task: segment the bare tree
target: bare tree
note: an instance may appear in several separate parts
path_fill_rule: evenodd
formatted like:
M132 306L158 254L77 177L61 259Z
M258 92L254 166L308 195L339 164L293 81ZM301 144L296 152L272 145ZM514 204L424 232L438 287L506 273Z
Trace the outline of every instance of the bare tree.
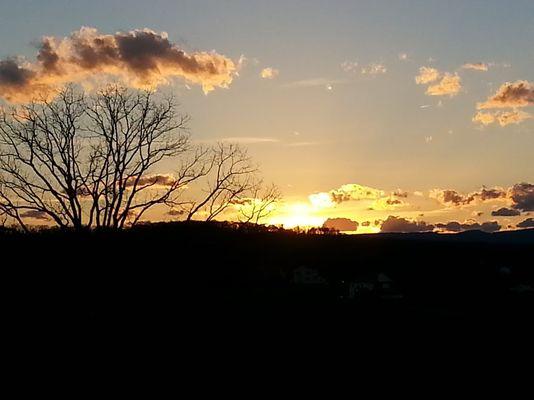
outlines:
M171 201L174 194L196 176L192 166L184 165L178 176L150 174L152 168L165 159L182 155L190 149L189 136L185 131L190 117L176 114L176 106L172 98L168 98L161 102L154 101L152 92L134 92L113 86L101 92L88 103L86 113L89 121L88 129L95 141L89 158L89 185L83 186L83 193L92 199L88 225L122 228L130 218L132 225L138 222L145 212L156 205Z
M69 89L61 92L55 102L43 101L39 103L35 102L3 112L0 117L0 195L2 211L14 219L26 230L26 227L22 220L22 214L30 211L41 212L45 214L61 227L70 225L80 228L82 223L81 202L77 194L85 178L78 162L82 149L80 138L80 121L84 113L84 98Z
M250 192L250 197L235 202L239 205L239 221L248 223L251 222L258 224L263 219L269 216L274 210L274 206L281 198L281 193L276 185L272 184L270 186L264 187L262 181L255 184Z
M191 220L194 216L201 215L203 220L210 221L217 217L237 200L248 195L255 185L255 176L258 171L257 166L253 164L245 149L236 144L224 143L218 143L214 147L210 148L205 152L203 160L202 176L205 182L202 188L202 195L200 199L195 201L191 201L188 206L186 219Z
M129 90L119 86L109 86L89 97L69 86L60 90L54 100L43 99L24 105L0 111L0 215L4 224L9 219L28 231L27 219L48 219L60 227L101 227L121 229L139 222L147 211L158 206L171 207L171 212L188 220L199 218L209 221L219 216L229 207L244 199L259 197L261 181L257 179L257 169L244 149L237 144L219 143L211 147L192 146L187 126L190 117L179 114L173 98L161 98L148 91ZM279 195L274 186L261 195L260 202L252 204L251 215L245 214L248 221L259 221ZM178 168L171 174L158 173L158 167L166 160ZM184 200L184 191L193 187L200 188L197 198Z
M61 227L81 228L87 226L122 228L129 221L134 225L147 210L159 204L173 203L183 187L205 173L204 169L198 167L202 154L197 154L191 161L182 163L175 175L153 174L153 168L165 159L182 155L190 150L187 126L189 118L176 112L176 105L171 97L159 102L151 92L127 90L113 85L88 98L70 87L61 90L53 101L43 100L2 111L0 118L0 211L14 220L25 230L24 216L44 215Z

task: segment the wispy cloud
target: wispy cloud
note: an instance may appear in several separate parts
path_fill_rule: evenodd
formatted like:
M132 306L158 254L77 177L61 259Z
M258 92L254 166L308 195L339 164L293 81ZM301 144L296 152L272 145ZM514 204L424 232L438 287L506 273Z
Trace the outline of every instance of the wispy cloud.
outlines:
M359 71L358 65L359 66L358 62L354 61L345 61L340 65L342 70L348 73L355 73Z
M484 72L488 71L490 65L482 62L478 62L476 63L467 63L461 66L463 67L460 68L464 69L478 71Z
M365 75L365 74L370 75L377 75L384 74L387 72L387 68L384 64L380 63L371 63L361 68L361 73Z
M284 84L283 87L290 88L297 88L318 87L326 87L330 86L350 83L350 81L344 80L333 79L321 78L311 78L313 79L308 79L291 82Z
M227 142L246 144L269 143L276 143L280 141L281 140L273 138L267 137L226 137L218 139L216 141Z
M279 74L279 70L271 67L267 67L267 68L262 69L260 73L260 77L264 79L272 79L278 76Z
M286 146L291 147L300 147L315 146L321 144L318 142L308 141L306 142L302 141L304 142L299 142L287 143Z

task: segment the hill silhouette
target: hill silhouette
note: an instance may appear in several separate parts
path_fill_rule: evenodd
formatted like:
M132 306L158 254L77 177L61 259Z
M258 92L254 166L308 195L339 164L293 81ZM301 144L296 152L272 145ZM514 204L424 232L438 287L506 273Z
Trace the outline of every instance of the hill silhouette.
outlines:
M471 232L447 235L431 233L358 235L308 234L250 224L191 222L142 224L124 231L109 230L76 232L52 229L26 233L4 230L0 233L0 243L14 257L1 268L10 310L15 319L78 325L85 327L128 324L179 324L251 323L269 327L304 324L336 324L346 327L354 327L366 323L392 324L401 321L441 323L455 321L514 321L527 324L534 301L534 230L495 233Z

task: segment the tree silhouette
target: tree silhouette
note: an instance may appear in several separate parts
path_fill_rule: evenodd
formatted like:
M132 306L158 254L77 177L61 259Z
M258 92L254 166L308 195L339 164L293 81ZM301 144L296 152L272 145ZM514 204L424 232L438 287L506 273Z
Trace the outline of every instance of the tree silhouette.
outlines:
M248 223L251 222L258 224L263 219L269 216L274 210L275 204L280 200L281 196L280 192L277 186L273 184L264 188L261 181L254 185L251 191L251 197L236 202L241 206L239 209L239 221Z
M89 97L71 87L63 88L51 102L45 99L2 111L0 118L0 210L27 230L24 217L47 217L61 227L73 227L79 229L85 226L121 228L129 221L134 225L147 210L158 204L165 204L187 184L198 177L196 160L183 164L174 176L150 173L161 160L185 154L190 148L187 130L188 116L177 114L175 101L171 97L161 101L155 100L153 93L146 91L131 91L119 86L110 86Z
M129 90L113 84L89 96L69 86L59 91L53 100L42 99L23 105L2 110L0 114L0 218L4 225L9 217L27 231L26 218L51 220L58 226L79 229L86 227L102 227L119 229L138 223L148 210L159 205L171 207L169 214L182 215L186 220L197 219L213 220L228 208L241 200L259 194L262 182L256 178L257 169L244 149L237 144L219 143L210 147L192 146L188 129L189 116L177 113L177 105L172 97L161 98L150 91ZM184 199L184 192L194 183L202 188L197 199ZM177 168L172 174L156 173L164 160L170 160ZM250 219L255 218L256 222L262 217L266 209L260 207Z
M207 149L203 163L203 186L201 190L202 194L200 199L191 202L187 210L187 221L200 214L202 219L208 221L212 220L219 215L237 200L255 190L257 185L255 175L258 171L257 166L253 164L245 149L236 144L228 143L218 143L213 147Z

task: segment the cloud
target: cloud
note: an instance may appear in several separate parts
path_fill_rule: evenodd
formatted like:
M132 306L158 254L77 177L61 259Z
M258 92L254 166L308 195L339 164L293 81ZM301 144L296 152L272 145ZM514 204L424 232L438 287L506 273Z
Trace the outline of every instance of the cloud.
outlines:
M479 62L475 63L467 63L465 64L460 68L465 69L479 71L485 72L488 71L489 67L489 65L485 63Z
M186 214L186 212L185 210L177 209L170 209L167 213L167 215L174 216L182 216Z
M519 228L534 228L534 218L528 218L517 224L518 229Z
M495 122L496 118L494 114L490 113L480 112L480 111L476 113L472 119L472 121L481 124L485 126L489 125Z
M434 230L434 225L428 224L423 221L414 221L410 220L400 217L393 216L389 216L382 224L381 228L381 232L401 232L405 233L412 232L428 232Z
M508 202L513 209L524 211L534 211L534 184L522 182L514 185L507 189L498 187L490 188L483 187L481 190L467 194L463 194L451 189L434 189L429 192L429 197L437 200L444 205L454 207L463 206L497 200L503 200Z
M521 111L514 111L516 110L508 112L502 112L497 115L497 119L501 127L511 124L518 124L528 119L534 118L531 114Z
M387 70L386 66L380 63L372 63L370 64L361 68L361 72L362 74L375 75L384 74L388 71Z
M147 29L111 34L100 33L94 28L84 27L64 38L43 37L40 43L36 61L32 63L21 64L13 59L0 60L0 96L12 102L25 102L39 95L47 95L59 86L69 82L93 81L97 79L115 78L130 86L138 88L150 88L169 83L174 78L184 79L187 83L200 85L206 94L216 88L225 88L229 86L237 72L237 65L229 58L212 51L206 51L188 53L177 45L169 41L166 33L160 33Z
M407 191L404 191L399 188L392 192L392 196L401 197L403 198L407 198L409 194L408 193Z
M50 219L47 213L39 210L29 210L19 214L23 218L29 218L41 220L48 220Z
M323 225L324 228L334 229L342 232L349 231L357 231L359 223L350 219L346 218L328 218Z
M176 183L176 179L172 175L168 174L153 174L155 175L142 176L137 183L137 187L149 186L155 188L169 187ZM137 177L132 177L126 181L126 187L130 187L134 186Z
M500 86L497 92L483 103L477 103L477 109L510 108L516 108L534 105L534 84L524 80L519 80L514 82L507 82Z
M278 76L279 74L279 70L274 68L269 67L261 70L260 74L261 78L266 79L272 79Z
M419 75L415 77L415 80L417 84L427 84L435 81L439 79L440 75L440 73L437 69L430 67L421 67L419 70Z
M291 82L284 85L284 87L291 88L301 88L316 87L320 86L321 87L332 88L332 85L337 84L345 84L349 82L342 80L335 80L324 78L311 78L313 79L308 79Z
M384 74L387 72L387 68L384 64L380 63L371 63L360 67L358 62L354 61L345 61L340 65L342 70L348 73L358 73L358 70L361 74L368 75L375 75Z
M415 78L416 83L420 85L429 85L425 93L430 96L441 96L448 95L452 97L458 94L461 89L461 79L458 74L442 73L435 68L423 66L419 70L419 74Z
M449 206L458 206L469 205L473 203L482 202L499 199L505 199L507 196L507 191L502 188L497 187L489 189L483 188L477 192L473 192L469 194L465 195L451 189L434 189L429 192L429 197L437 200L444 205Z
M440 82L434 85L430 85L427 89L426 94L433 96L442 96L446 95L453 96L457 95L461 89L461 81L460 76L456 74L454 75L447 73L442 77Z
M513 208L518 210L525 211L534 211L534 184L524 183L520 183L515 185L509 189L509 196L513 202Z
M504 217L517 216L521 214L520 211L516 210L517 209L512 209L504 207L503 207L493 211L491 213L492 216L502 216Z
M306 142L302 141L304 142L295 142L286 144L286 146L291 147L302 147L315 146L319 144L319 142L314 142L310 141Z
M344 184L340 188L327 192L323 192L310 195L309 199L312 205L322 207L330 207L343 202L353 200L376 200L384 196L384 192L380 190L356 184Z
M499 231L502 227L495 221L491 221L485 222L481 224L477 222L468 222L460 223L456 221L445 223L440 223L436 224L436 228L440 231L451 232L459 232L473 230L479 230L490 233Z
M331 191L330 194L334 202L339 203L350 200L378 199L384 195L383 191L373 188L356 184L345 184L338 189Z
M279 140L274 138L264 137L225 137L227 138L223 138L219 139L219 141L224 142L228 142L246 144L268 143L274 143L279 142Z
M372 210L394 210L400 207L408 206L409 204L402 200L393 196L389 196L387 197L383 197L379 199L375 200L370 208Z
M345 61L340 65L342 70L348 73L354 73L358 71L358 62L354 61Z
M512 111L501 111L492 113L490 112L483 112L479 111L473 118L473 122L479 123L485 126L489 125L493 123L498 122L501 127L506 126L510 124L518 124L528 119L534 118L531 114L522 111L514 110Z

